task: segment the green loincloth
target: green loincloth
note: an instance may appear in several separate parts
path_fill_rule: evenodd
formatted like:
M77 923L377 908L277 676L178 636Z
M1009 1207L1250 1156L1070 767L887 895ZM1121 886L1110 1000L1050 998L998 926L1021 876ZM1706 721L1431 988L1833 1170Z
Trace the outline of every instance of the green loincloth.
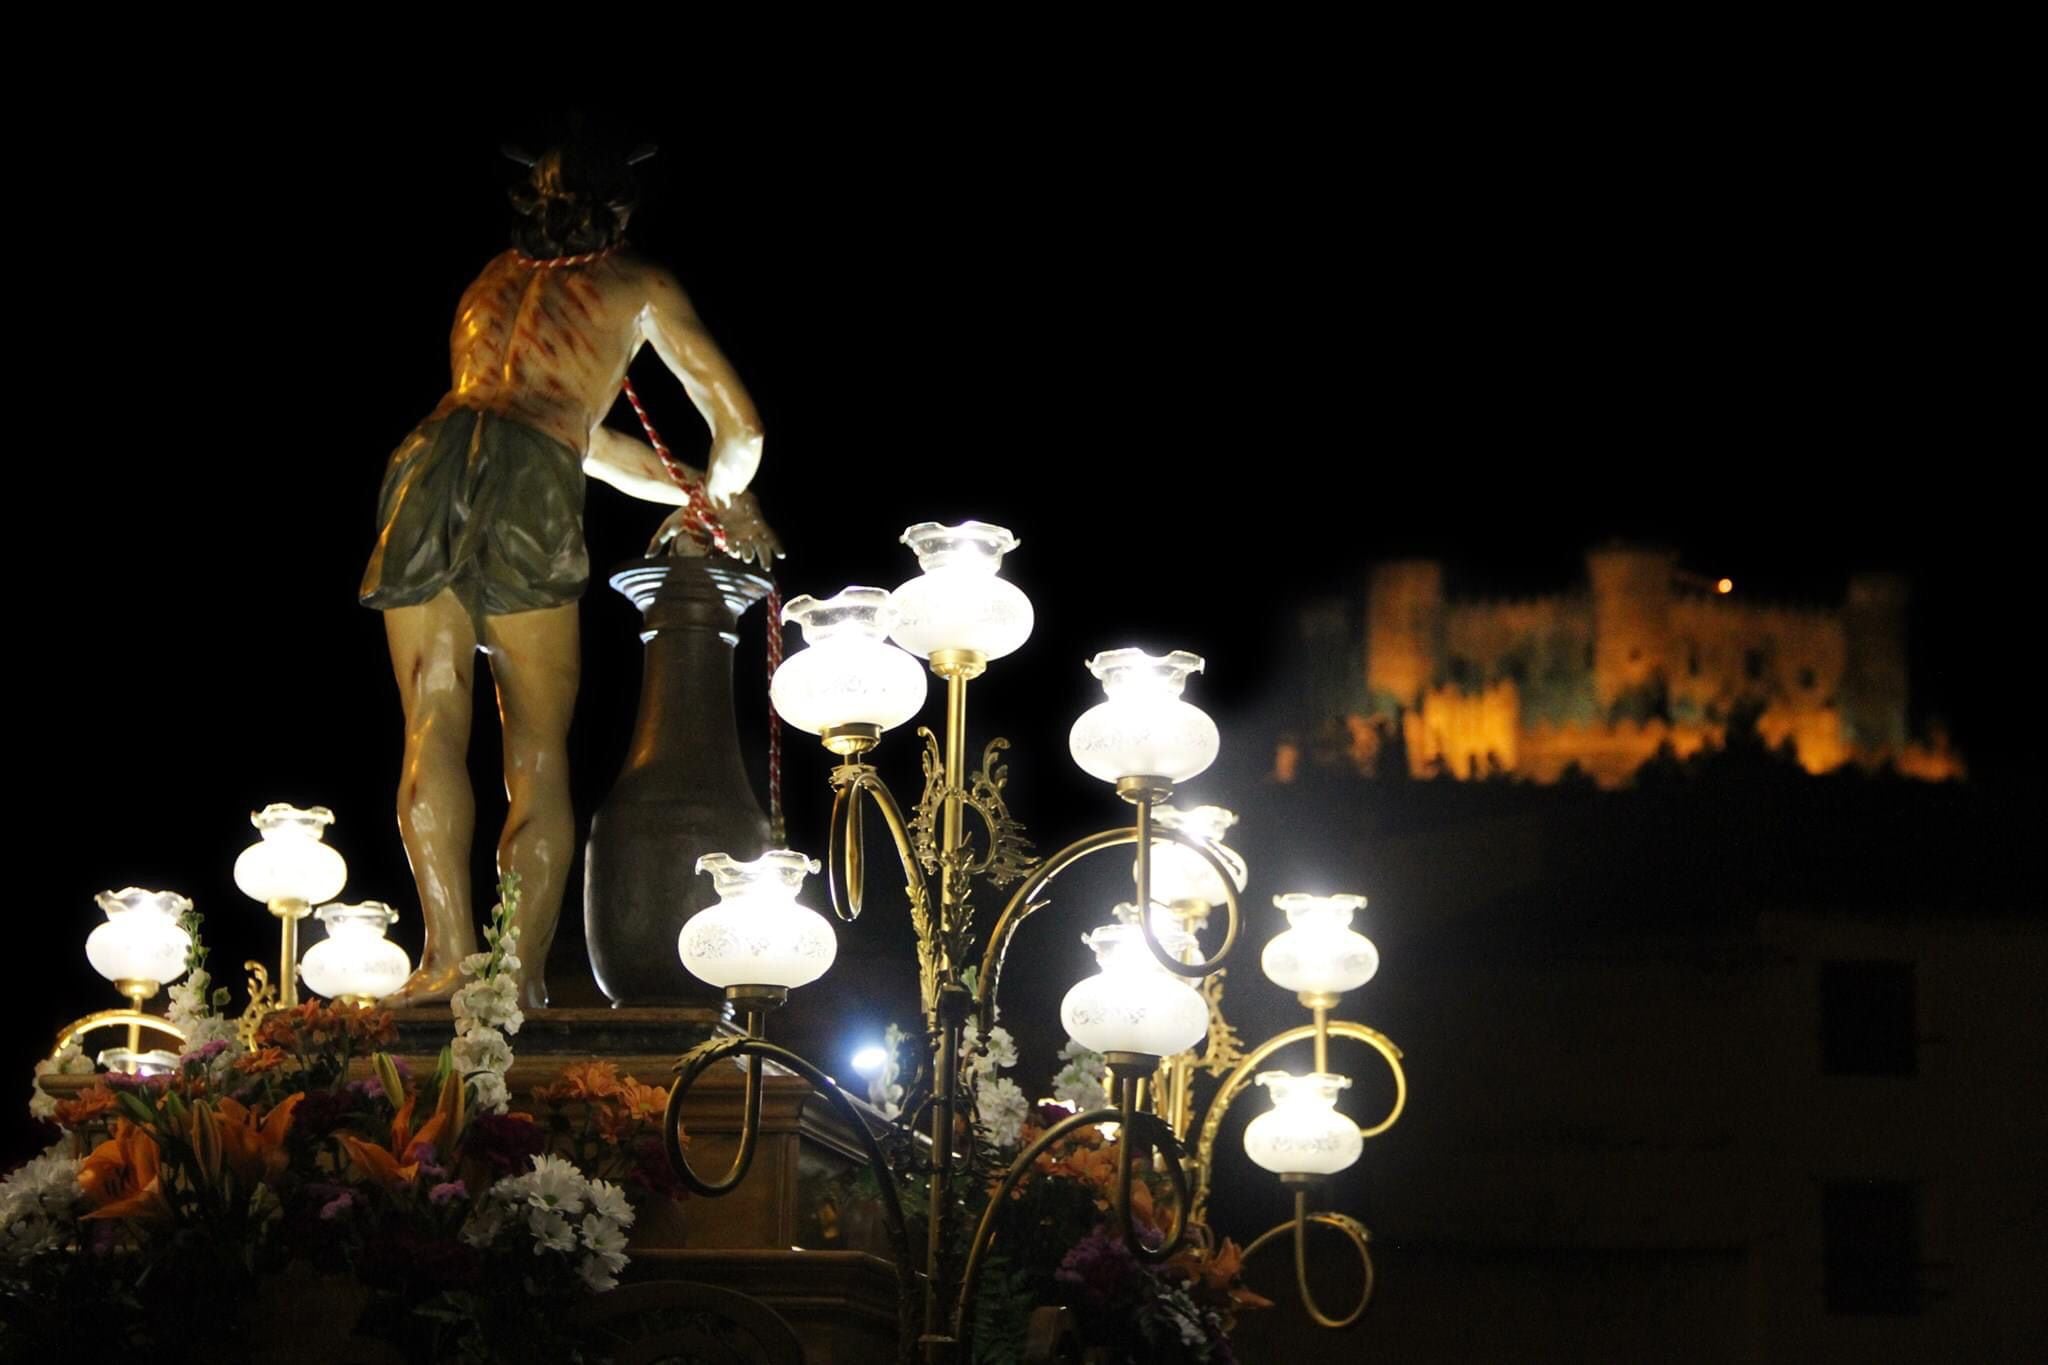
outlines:
M585 485L580 456L556 438L495 413L460 407L415 429L391 455L379 500L379 536L358 592L361 603L381 610L424 603L452 588L481 631L482 617L553 607L578 600L590 571L581 522Z

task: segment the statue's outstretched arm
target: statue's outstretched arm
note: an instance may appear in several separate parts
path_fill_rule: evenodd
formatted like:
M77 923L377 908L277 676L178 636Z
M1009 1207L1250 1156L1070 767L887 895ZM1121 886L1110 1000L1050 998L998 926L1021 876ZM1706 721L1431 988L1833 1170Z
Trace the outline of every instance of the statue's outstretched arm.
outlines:
M673 277L657 267L647 267L648 297L641 319L643 333L666 365L678 378L710 428L712 436L706 483L707 494L721 507L746 488L756 472L762 453L763 435L756 408L734 370L703 327L686 295Z
M667 505L682 505L686 499L686 491L673 480L657 452L645 442L600 423L593 431L584 463L584 473L634 498Z

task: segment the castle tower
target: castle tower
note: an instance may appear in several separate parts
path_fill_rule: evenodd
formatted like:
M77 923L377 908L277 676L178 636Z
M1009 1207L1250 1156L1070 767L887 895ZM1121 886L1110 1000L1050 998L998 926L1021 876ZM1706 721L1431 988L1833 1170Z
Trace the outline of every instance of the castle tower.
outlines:
M1366 619L1366 689L1375 709L1416 707L1424 690L1440 677L1443 658L1444 595L1442 566L1434 560L1409 560L1379 564L1370 573Z
M1670 613L1677 556L1673 551L1614 544L1587 552L1587 564L1592 596L1594 685L1599 705L1609 707L1622 697L1654 682L1669 667Z
M1844 737L1853 749L1867 753L1902 752L1907 739L1907 699L1906 612L1910 593L1905 578L1892 574L1861 574L1850 577L1844 614L1845 660L1842 695Z

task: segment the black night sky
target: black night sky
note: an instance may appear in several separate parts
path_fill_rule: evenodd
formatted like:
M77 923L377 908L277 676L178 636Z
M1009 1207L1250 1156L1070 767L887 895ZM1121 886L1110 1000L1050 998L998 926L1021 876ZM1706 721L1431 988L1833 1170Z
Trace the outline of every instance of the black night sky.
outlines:
M2019 373L2006 331L2005 204L1985 160L1906 102L1852 108L1715 91L1701 100L1469 99L1447 88L1404 105L1311 80L1280 91L1184 87L1151 99L1037 89L961 104L962 92L809 91L768 81L755 110L700 97L591 105L660 147L633 242L673 266L761 408L768 440L756 491L791 550L778 575L790 595L909 577L904 525L974 517L1011 526L1024 542L1006 568L1037 605L1035 637L974 689L974 730L1014 740L1012 803L1045 850L1124 815L1066 756L1066 727L1096 692L1081 660L1118 644L1196 650L1210 665L1188 694L1222 723L1225 759L1191 794L1246 809L1268 760L1294 608L1313 597L1356 593L1372 561L1412 553L1445 560L1456 596L1566 590L1588 545L1615 535L1675 545L1685 565L1765 600L1835 604L1852 569L1896 569L1913 577L1913 717L1947 724L1981 785L2001 790L2020 765L2011 720L2034 710L2022 683L2020 447L2002 409ZM57 1024L114 1000L83 959L97 890L135 884L184 890L205 912L219 978L272 946L270 921L230 880L250 811L274 800L332 806L354 898L390 899L416 952L418 915L391 813L401 731L378 616L355 603L385 457L446 388L445 336L458 293L506 239L504 139L543 142L550 124L535 100L436 109L387 94L417 80L399 69L362 84L187 82L111 95L133 124L123 146L97 146L84 128L37 148L38 195L64 250L14 274L28 301L30 437L16 446L17 905L0 1074L12 1076L0 1143L8 1164L40 1142L22 1115L31 1062ZM623 757L639 680L633 613L601 575L636 551L663 513L593 485L583 687L573 743L579 819L586 824ZM809 1003L811 1025L846 1007L845 1044L912 1010L908 932L866 921L841 935L843 981ZM1017 948L1016 1029L1047 1034L1093 912L1071 906ZM827 758L799 735L785 757L792 840L821 851ZM700 463L703 427L650 352L632 371L670 442ZM739 646L740 734L756 760L764 741L760 614ZM473 756L483 850L495 834L496 729L482 696ZM590 1001L573 891L551 973L558 1001ZM1321 874L1251 849L1254 904ZM906 738L879 759L907 798L917 762ZM1294 1022L1284 1001L1246 1031Z

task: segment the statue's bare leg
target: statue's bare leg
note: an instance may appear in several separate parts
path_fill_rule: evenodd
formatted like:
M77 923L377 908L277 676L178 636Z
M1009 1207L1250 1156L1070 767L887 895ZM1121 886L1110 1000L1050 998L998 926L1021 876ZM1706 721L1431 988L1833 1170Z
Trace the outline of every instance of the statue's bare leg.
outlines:
M580 672L577 604L485 618L485 645L497 686L504 737L504 770L508 803L507 821L498 848L499 868L520 874L518 918L522 1005L532 1009L546 1005L545 963L559 917L576 842L568 772L567 741Z
M467 611L450 591L424 604L384 612L389 647L405 715L405 750L396 805L400 830L415 879L425 927L425 943L419 967L386 1005L407 1005L448 999L460 984L459 963L476 949L475 910L471 893L470 858L474 824L474 799L467 768L476 637Z

